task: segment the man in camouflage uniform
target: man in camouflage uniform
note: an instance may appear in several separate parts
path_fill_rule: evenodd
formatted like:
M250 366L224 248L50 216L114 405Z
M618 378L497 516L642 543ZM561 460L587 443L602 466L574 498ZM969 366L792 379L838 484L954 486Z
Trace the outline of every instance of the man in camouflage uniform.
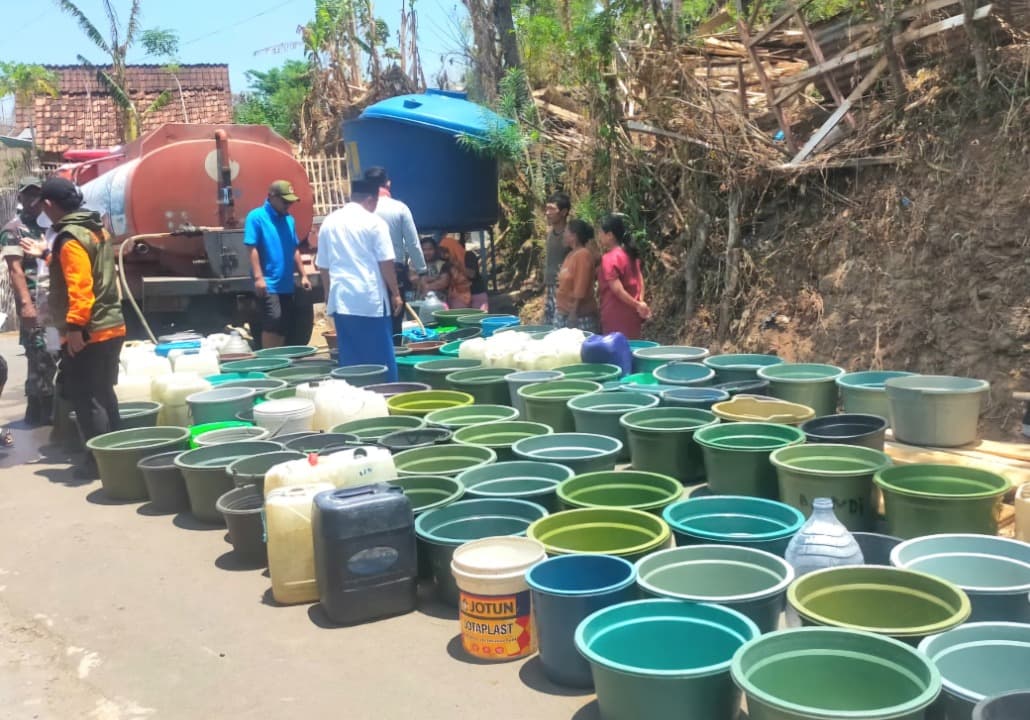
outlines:
M0 253L6 262L20 320L20 340L25 352L27 363L27 377L25 387L27 402L25 420L29 426L51 424L52 417L57 354L47 350L46 328L50 321L48 315L49 275L44 240L44 231L37 222L41 211L40 195L42 182L37 177L24 177L19 184L18 201L20 205L19 213L0 229Z

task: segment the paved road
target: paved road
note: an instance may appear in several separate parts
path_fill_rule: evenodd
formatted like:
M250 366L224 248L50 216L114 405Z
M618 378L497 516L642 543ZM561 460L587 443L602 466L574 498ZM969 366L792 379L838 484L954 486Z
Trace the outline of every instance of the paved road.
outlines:
M351 720L429 720L480 717L492 720L596 720L593 695L565 691L546 682L536 661L480 665L462 659L455 612L426 599L409 615L353 628L329 627L317 606L276 607L271 603L264 571L237 568L222 530L199 526L188 516L153 516L143 504L113 504L102 494L99 483L75 480L66 457L46 446L47 431L29 431L13 423L16 448L0 452L0 720L225 719L295 720L310 717L345 717ZM21 417L24 362L13 334L0 335L0 350L11 366L11 378L0 402L0 422L10 423Z

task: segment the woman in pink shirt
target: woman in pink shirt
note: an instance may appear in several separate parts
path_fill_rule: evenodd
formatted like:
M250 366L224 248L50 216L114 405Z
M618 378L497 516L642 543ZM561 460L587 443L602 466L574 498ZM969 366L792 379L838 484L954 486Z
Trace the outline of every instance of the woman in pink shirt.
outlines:
M609 214L602 220L599 238L604 252L598 271L598 282L600 301L600 320L603 333L621 332L628 339L640 339L642 322L651 317L651 310L644 301L644 285L639 254L626 227L624 216Z

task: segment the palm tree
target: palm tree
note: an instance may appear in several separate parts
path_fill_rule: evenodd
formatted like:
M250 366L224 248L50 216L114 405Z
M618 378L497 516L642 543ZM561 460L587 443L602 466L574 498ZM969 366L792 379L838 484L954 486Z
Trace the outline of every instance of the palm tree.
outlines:
M0 97L14 96L16 104L28 108L30 129L33 136L33 143L29 159L30 164L35 159L31 156L35 148L35 97L39 95L58 96L58 77L41 65L9 62L0 62Z
M104 9L108 21L110 37L106 38L97 27L72 0L54 0L60 9L74 18L82 31L96 47L110 57L110 70L105 70L97 67L82 55L77 56L81 63L96 70L98 79L109 91L118 111L118 124L122 141L131 141L138 137L142 118L168 103L172 94L166 90L144 110L140 111L132 99L127 84L127 54L140 32L140 12L141 0L132 0L124 31L121 27L118 14L111 0L103 0Z

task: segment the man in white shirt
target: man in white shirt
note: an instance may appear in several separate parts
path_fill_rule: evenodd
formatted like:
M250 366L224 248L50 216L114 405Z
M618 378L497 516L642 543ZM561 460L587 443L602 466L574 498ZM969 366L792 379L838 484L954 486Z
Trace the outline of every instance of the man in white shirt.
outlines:
M369 167L364 174L364 179L373 183L378 187L379 200L375 213L387 223L395 256L395 264L398 286L403 297L405 293L413 289L409 277L409 270L407 260L411 262L412 268L420 277L426 275L427 267L417 230L410 210L406 204L393 198L391 194L391 182L385 169L381 167ZM394 316L393 325L393 334L399 334L402 329L403 314Z
M326 312L334 318L338 339L339 365L380 364L388 367L388 382L398 380L393 345L392 317L401 313L403 302L399 292L394 265L395 255L387 224L374 213L379 199L377 184L363 180L353 180L351 184L351 201L327 216L320 229L316 259L327 300Z

